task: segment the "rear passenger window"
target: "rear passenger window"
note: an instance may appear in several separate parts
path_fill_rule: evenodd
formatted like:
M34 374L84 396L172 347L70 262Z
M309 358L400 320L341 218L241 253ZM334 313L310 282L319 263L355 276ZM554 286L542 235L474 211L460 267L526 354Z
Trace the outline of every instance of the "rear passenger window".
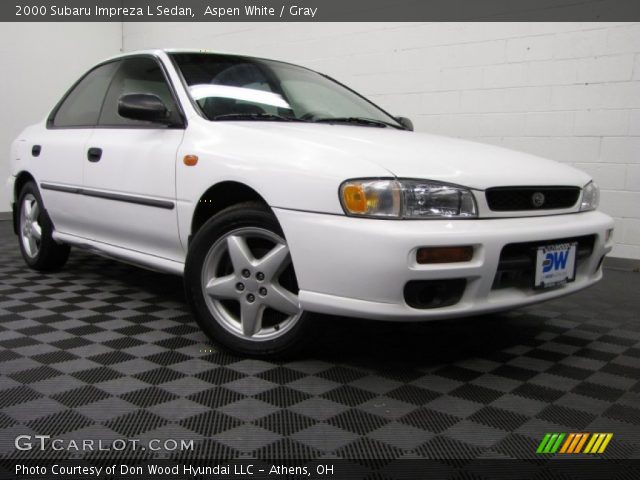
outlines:
M137 120L121 117L118 113L118 101L122 95L143 93L157 95L163 102L170 112L169 123L180 124L182 121L168 84L160 66L156 60L143 57L136 57L123 60L121 66L115 74L106 96L99 122L100 126L134 126L157 125L151 122Z
M73 89L67 96L57 110L53 119L53 126L58 127L87 127L96 125L100 114L100 110L112 77L120 62L112 62L100 66L90 71Z

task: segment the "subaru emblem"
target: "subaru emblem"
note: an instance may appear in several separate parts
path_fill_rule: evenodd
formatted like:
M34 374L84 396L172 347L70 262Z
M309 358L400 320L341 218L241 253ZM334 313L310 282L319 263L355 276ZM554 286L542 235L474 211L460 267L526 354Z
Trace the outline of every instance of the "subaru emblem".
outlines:
M532 195L531 199L532 205L537 208L542 207L545 201L545 195L541 192L536 192Z

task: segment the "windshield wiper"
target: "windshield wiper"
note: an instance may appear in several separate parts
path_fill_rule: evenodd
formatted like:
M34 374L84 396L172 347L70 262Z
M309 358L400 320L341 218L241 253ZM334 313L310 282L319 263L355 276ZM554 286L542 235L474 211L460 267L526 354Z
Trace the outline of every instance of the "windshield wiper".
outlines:
M217 115L210 119L214 121L223 120L247 120L270 121L304 122L305 120L273 114L265 113L231 113L227 114Z
M314 120L314 122L321 123L342 123L358 125L364 126L383 127L391 127L399 129L403 129L403 127L387 122L380 120L361 117L328 117Z

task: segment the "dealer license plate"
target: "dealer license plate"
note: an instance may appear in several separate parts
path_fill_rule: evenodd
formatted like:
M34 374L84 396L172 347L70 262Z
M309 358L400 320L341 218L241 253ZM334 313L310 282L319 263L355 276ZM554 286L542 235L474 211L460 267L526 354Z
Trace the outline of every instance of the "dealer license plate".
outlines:
M577 243L565 243L538 247L536 259L535 279L534 288L549 288L573 281L575 279L576 263L576 257Z

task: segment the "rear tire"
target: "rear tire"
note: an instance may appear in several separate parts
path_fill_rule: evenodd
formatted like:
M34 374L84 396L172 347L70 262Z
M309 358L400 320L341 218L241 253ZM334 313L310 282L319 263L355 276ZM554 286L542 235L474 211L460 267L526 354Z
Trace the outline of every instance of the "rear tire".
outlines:
M303 342L307 338L308 314L301 310L298 299L298 286L289 251L284 235L273 213L265 206L256 202L248 202L227 208L210 219L200 228L190 244L185 267L185 288L187 300L198 323L214 342L235 352L255 357L273 357L291 354L302 346Z
M52 239L53 225L44 207L42 198L35 183L30 181L24 185L18 198L18 234L21 253L26 264L31 268L42 272L57 270L65 264L69 256L70 246L59 244Z

